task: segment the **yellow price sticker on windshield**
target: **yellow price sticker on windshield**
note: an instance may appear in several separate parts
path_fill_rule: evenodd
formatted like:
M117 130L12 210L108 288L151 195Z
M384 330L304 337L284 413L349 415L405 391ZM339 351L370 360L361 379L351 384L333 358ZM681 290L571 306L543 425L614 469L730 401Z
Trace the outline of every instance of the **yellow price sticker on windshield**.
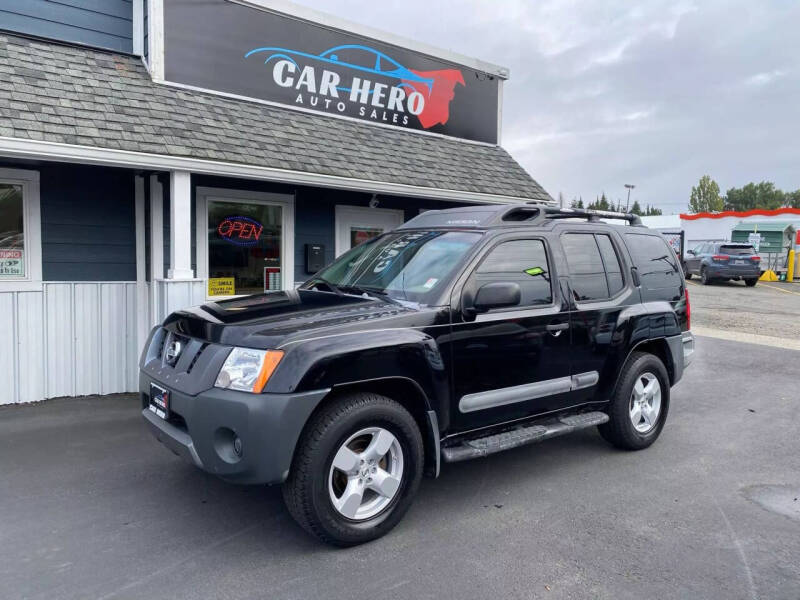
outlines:
M529 275L534 276L541 275L546 271L540 267L533 267L535 268L530 268L525 270L524 272Z

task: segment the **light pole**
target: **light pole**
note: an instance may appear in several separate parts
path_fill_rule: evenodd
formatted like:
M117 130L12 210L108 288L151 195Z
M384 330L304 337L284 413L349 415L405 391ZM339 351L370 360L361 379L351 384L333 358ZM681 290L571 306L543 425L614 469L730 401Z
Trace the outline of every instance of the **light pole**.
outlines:
M624 184L624 187L628 189L628 194L626 206L626 214L629 210L630 202L630 196L631 190L635 188L635 185L631 184Z

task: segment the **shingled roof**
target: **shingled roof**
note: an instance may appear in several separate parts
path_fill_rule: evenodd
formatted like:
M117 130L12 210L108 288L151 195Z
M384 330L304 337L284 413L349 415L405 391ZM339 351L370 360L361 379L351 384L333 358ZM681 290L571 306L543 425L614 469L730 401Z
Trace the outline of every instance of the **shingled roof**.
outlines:
M0 127L0 136L219 161L375 181L549 201L553 200L503 148L387 128L153 83L141 60L133 56L53 43L0 32Z

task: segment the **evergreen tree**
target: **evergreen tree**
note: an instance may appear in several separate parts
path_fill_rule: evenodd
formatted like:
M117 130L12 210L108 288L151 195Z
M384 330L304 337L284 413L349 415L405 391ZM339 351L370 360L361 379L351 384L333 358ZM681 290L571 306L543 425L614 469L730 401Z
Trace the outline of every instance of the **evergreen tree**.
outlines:
M689 209L691 213L708 212L718 212L723 210L723 201L720 195L720 190L718 185L708 174L701 177L697 186L692 187L689 204Z

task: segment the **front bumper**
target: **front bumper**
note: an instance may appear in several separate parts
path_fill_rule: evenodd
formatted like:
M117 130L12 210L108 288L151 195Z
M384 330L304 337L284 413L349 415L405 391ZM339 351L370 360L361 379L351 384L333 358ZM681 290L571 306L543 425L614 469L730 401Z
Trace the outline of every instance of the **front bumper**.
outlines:
M235 483L262 484L282 483L288 475L296 444L307 419L329 390L290 394L254 394L214 388L196 395L187 395L140 372L140 394L142 401L142 415L154 436L174 453L203 470ZM151 382L170 390L170 420L163 420L148 409ZM241 441L241 455L234 452L234 441L237 436Z

